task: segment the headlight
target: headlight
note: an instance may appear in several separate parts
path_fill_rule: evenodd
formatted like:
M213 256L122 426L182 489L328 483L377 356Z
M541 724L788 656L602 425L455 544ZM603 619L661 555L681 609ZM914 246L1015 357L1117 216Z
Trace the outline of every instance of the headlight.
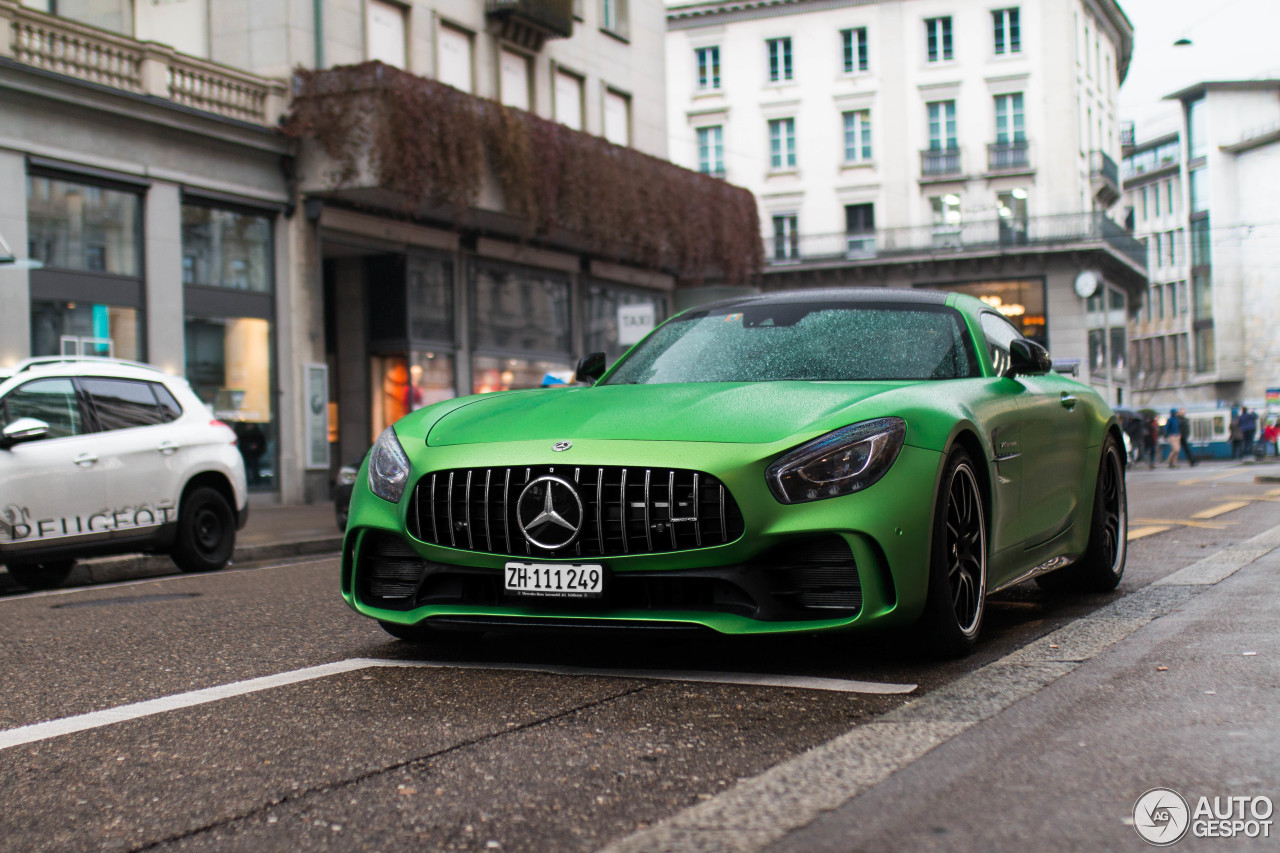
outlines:
M369 489L374 495L396 504L402 497L408 478L411 463L400 444L392 427L388 427L381 433L370 452L368 472Z
M337 476L337 483L340 485L349 485L355 482L358 473L358 469L350 466L344 466L339 469Z
M868 487L878 481L896 460L905 438L906 424L901 418L882 418L844 427L798 447L770 465L766 473L768 485L776 498L783 503L790 504L817 500L849 494Z

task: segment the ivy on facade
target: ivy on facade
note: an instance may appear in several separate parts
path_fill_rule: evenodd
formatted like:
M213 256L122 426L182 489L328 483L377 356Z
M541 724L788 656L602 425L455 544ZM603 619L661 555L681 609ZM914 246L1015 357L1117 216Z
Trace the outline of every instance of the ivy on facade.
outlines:
M539 117L376 62L315 71L297 70L286 134L315 140L334 162L336 186L375 185L399 193L409 210L448 204L460 220L476 205L489 174L501 190L506 212L525 222L525 237L553 243L586 241L590 252L604 258L672 271L682 280L714 280L742 284L757 276L764 260L756 204L750 191Z

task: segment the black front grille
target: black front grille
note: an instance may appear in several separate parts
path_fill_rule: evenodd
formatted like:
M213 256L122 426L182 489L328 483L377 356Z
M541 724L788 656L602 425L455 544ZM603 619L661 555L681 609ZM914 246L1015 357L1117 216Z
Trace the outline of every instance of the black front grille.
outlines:
M426 474L416 483L409 510L410 533L424 542L465 550L508 555L551 558L602 557L674 551L727 544L743 535L744 521L736 503L720 480L705 473L680 469L625 467L533 466L447 470ZM531 482L550 475L572 484L583 506L579 534L566 546L544 548L531 544L522 533L517 515L520 496Z

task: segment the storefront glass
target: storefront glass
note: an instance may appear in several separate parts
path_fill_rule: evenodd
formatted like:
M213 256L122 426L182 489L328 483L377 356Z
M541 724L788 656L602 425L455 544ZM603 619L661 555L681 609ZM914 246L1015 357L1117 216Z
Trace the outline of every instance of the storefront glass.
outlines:
M549 376L564 380L572 373L574 365L568 360L513 358L478 355L472 358L473 394L524 388L537 388L543 386L545 378Z
M188 316L185 325L186 355L186 376L196 394L211 408L215 417L227 423L235 430L251 488L272 488L277 482L276 468L278 431L272 401L272 323L260 318L213 318Z
M371 358L371 386L373 390L371 404L371 434L377 436L388 426L413 411L456 396L454 381L455 358L451 352L413 351L407 359L400 356L375 356Z
M475 296L473 345L478 349L493 349L527 353L568 353L572 350L570 288L567 277L535 269L476 263L471 267L472 291Z
M933 286L932 289L969 294L978 298L1000 312L1027 338L1047 347L1045 286L1043 279L1024 279L1026 280L993 281Z
M592 284L585 288L585 353L604 351L610 364L615 361L645 334L665 318L667 309L667 298L662 295L598 284Z
M32 355L37 356L70 355L85 355L111 357L140 361L143 355L142 340L143 333L142 312L136 309L108 305L77 302L32 300L31 305L32 329Z
M272 254L271 221L268 217L185 203L182 208L183 284L268 292L272 290Z
M107 273L136 277L140 275L141 198L134 193L53 178L29 175L27 179L28 256L43 263L46 268Z

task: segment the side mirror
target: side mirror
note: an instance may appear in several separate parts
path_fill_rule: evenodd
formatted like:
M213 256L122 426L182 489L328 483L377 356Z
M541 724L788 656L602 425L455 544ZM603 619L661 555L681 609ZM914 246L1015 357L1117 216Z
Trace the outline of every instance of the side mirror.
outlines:
M1019 339L1010 343L1010 364L1005 375L1012 377L1020 375L1042 375L1051 372L1053 368L1053 362L1047 350L1042 346L1032 341Z
M588 381L593 384L600 379L606 369L606 354L602 352L594 352L583 356L579 361L575 369L575 379L582 381Z
M33 418L18 418L4 428L0 436L0 449L8 449L20 443L38 440L48 437L49 431L49 426L46 422Z

